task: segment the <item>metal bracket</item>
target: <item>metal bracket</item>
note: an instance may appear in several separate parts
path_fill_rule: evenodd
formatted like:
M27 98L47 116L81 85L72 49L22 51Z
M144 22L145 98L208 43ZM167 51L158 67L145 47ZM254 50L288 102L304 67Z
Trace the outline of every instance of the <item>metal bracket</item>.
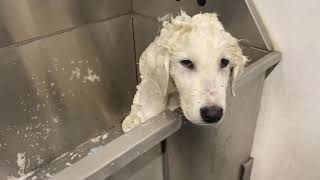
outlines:
M250 178L252 170L254 160L251 156L248 161L241 164L242 172L241 174L241 178L239 179L244 180L250 180Z

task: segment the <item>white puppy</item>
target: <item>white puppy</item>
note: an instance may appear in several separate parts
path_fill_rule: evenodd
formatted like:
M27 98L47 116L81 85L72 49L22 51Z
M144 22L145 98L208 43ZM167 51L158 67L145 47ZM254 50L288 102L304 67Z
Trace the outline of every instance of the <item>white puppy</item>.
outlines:
M164 22L161 32L143 53L139 62L139 67L141 75L141 82L137 87L137 91L134 98L130 113L125 119L122 124L122 128L126 132L130 130L139 124L149 119L167 108L172 109L176 107L181 106L183 113L188 120L196 124L216 123L220 120L226 107L226 92L229 80L231 80L232 88L235 81L243 71L247 59L243 54L238 44L238 40L225 31L216 14L212 13L198 14L192 17L181 11L181 15Z

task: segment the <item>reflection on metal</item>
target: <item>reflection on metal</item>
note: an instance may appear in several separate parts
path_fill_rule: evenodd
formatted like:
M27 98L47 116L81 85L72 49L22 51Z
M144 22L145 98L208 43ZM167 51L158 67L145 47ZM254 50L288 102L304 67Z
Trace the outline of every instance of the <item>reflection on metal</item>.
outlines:
M199 6L197 0L116 0L101 0L97 1L79 0L1 0L0 5L0 100L0 179L5 179L9 176L19 177L33 170L33 175L28 178L47 179L53 175L57 174L53 179L88 179L129 180L157 180L202 179L235 180L239 179L242 163L249 157L265 72L280 61L280 52L270 52L273 48L251 0L208 0L204 6ZM237 96L228 98L228 113L220 127L196 127L186 121L179 132L169 137L165 147L158 143L179 129L181 121L179 116L170 111L164 112L153 120L127 134L121 133L120 122L129 110L135 90L137 69L135 61L159 31L160 26L156 19L168 13L176 14L183 8L189 15L201 12L217 12L226 29L241 40L243 51L251 60L237 84Z

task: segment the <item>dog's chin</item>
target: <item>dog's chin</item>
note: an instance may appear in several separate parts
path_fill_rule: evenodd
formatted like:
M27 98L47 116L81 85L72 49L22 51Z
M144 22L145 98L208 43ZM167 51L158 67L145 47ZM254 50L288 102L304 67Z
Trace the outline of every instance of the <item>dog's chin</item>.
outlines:
M202 126L207 126L216 127L220 126L221 122L222 124L223 118L223 116L219 121L212 123L208 123L202 120L195 120L197 121L193 120L189 120L187 117L186 119L190 122L195 125Z

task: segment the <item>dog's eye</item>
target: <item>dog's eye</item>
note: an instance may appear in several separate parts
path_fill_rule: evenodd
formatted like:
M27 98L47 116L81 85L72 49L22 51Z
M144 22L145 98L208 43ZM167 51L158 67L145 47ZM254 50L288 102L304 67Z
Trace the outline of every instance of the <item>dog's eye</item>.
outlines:
M183 60L182 61L181 59L180 64L190 69L194 69L194 65L192 61L187 59Z
M222 68L226 68L224 67L228 66L229 62L229 60L224 58L222 58L220 63L220 67Z

